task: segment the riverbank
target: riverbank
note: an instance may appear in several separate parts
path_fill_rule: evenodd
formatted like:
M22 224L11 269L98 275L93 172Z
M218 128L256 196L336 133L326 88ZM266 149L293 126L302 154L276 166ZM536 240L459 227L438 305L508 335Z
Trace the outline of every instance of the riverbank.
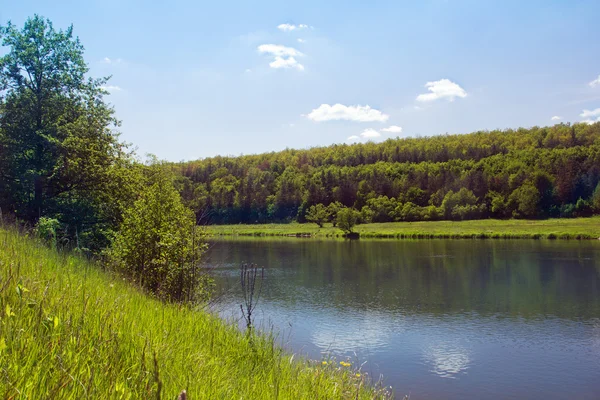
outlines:
M226 324L215 316L175 305L164 304L142 293L117 276L100 270L98 266L72 255L61 254L10 230L0 230L0 398L174 398L185 388L190 398L246 398L251 399L296 398L373 398L382 395L368 385L365 375L344 364L305 360L284 352L272 336L259 336L251 340L235 326Z
M498 220L440 221L402 222L362 224L356 226L354 230L360 238L396 238L400 239L455 238L499 238L522 239L600 239L600 216L588 218L533 220ZM292 236L302 237L333 238L343 237L343 231L326 223L322 229L313 223L288 223L290 224L212 225L206 227L207 234L211 236Z

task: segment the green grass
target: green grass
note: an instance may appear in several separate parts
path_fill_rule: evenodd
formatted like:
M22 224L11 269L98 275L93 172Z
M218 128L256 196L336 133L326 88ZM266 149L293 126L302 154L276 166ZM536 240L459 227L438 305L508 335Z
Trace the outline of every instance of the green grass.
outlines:
M493 220L451 221L404 222L382 223L376 223L357 225L354 230L363 238L506 238L539 239L600 239L600 216L589 218L559 219L537 220ZM207 226L206 230L209 235L278 236L342 237L342 231L327 224L322 229L313 223L300 224L296 223L288 224L222 225Z
M166 305L145 295L117 276L100 270L97 266L72 255L61 254L10 230L0 229L0 398L61 399L174 399L183 388L187 390L189 399L311 399L372 398L386 395L368 384L365 375L357 376L357 371L334 362L327 365L293 356L281 350L273 336L259 336L252 341L236 328L207 313L173 305Z

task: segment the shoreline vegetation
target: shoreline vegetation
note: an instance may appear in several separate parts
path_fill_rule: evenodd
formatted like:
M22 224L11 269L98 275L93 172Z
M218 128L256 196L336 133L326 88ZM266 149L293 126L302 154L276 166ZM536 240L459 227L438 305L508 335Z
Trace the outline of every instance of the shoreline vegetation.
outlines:
M0 27L0 44L8 50L0 58L0 399L32 398L37 399L175 399L225 399L236 398L263 399L291 398L340 399L350 398L371 399L391 396L388 390L361 371L361 365L345 359L310 360L301 355L287 352L274 333L250 330L250 305L247 314L248 324L245 332L234 322L228 323L204 309L212 293L213 279L199 261L207 247L192 207L182 201L178 177L169 164L151 155L143 163L128 144L121 142L114 108L105 99L109 77L91 78L84 56L84 48L71 27L56 30L49 19L36 15L27 19L21 29L9 21Z
M249 336L233 324L228 324L207 312L154 299L132 286L117 275L101 270L97 265L71 253L53 250L13 229L0 228L0 398L175 398L184 388L190 398L225 398L240 397L258 399L293 398L325 398L330 399L353 398L370 399L391 396L387 391L372 384L369 377L346 360L310 360L287 352L278 345L274 334L257 334Z
M585 218L534 220L492 220L449 221L405 222L375 223L356 225L354 229L355 237L363 238L400 239L557 239L594 240L600 239L600 217ZM331 224L325 224L321 229L315 223L290 223L288 224L263 224L209 225L205 227L206 234L210 237L229 236L250 236L265 237L276 236L322 238L344 238L344 232Z

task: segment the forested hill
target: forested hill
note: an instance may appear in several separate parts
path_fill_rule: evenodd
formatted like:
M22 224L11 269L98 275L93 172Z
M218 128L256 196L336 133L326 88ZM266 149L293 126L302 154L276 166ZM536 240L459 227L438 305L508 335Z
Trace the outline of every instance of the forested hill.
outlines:
M392 139L379 143L340 145L302 150L293 150L235 157L216 157L172 165L180 176L178 184L183 197L199 216L207 216L212 223L247 223L304 220L307 210L314 205L329 206L328 214L333 214L341 207L350 207L360 211L363 222L374 222L446 219L573 217L600 213L600 123L582 124L563 124L547 127L418 138Z

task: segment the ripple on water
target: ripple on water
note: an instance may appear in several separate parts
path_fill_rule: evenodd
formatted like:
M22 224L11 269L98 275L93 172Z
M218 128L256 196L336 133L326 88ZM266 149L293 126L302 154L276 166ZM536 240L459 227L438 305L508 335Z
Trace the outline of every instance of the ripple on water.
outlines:
M458 344L450 342L438 342L426 347L423 354L424 363L428 366L430 372L442 378L449 378L453 379L462 374L466 374L471 364L471 357L468 349Z

